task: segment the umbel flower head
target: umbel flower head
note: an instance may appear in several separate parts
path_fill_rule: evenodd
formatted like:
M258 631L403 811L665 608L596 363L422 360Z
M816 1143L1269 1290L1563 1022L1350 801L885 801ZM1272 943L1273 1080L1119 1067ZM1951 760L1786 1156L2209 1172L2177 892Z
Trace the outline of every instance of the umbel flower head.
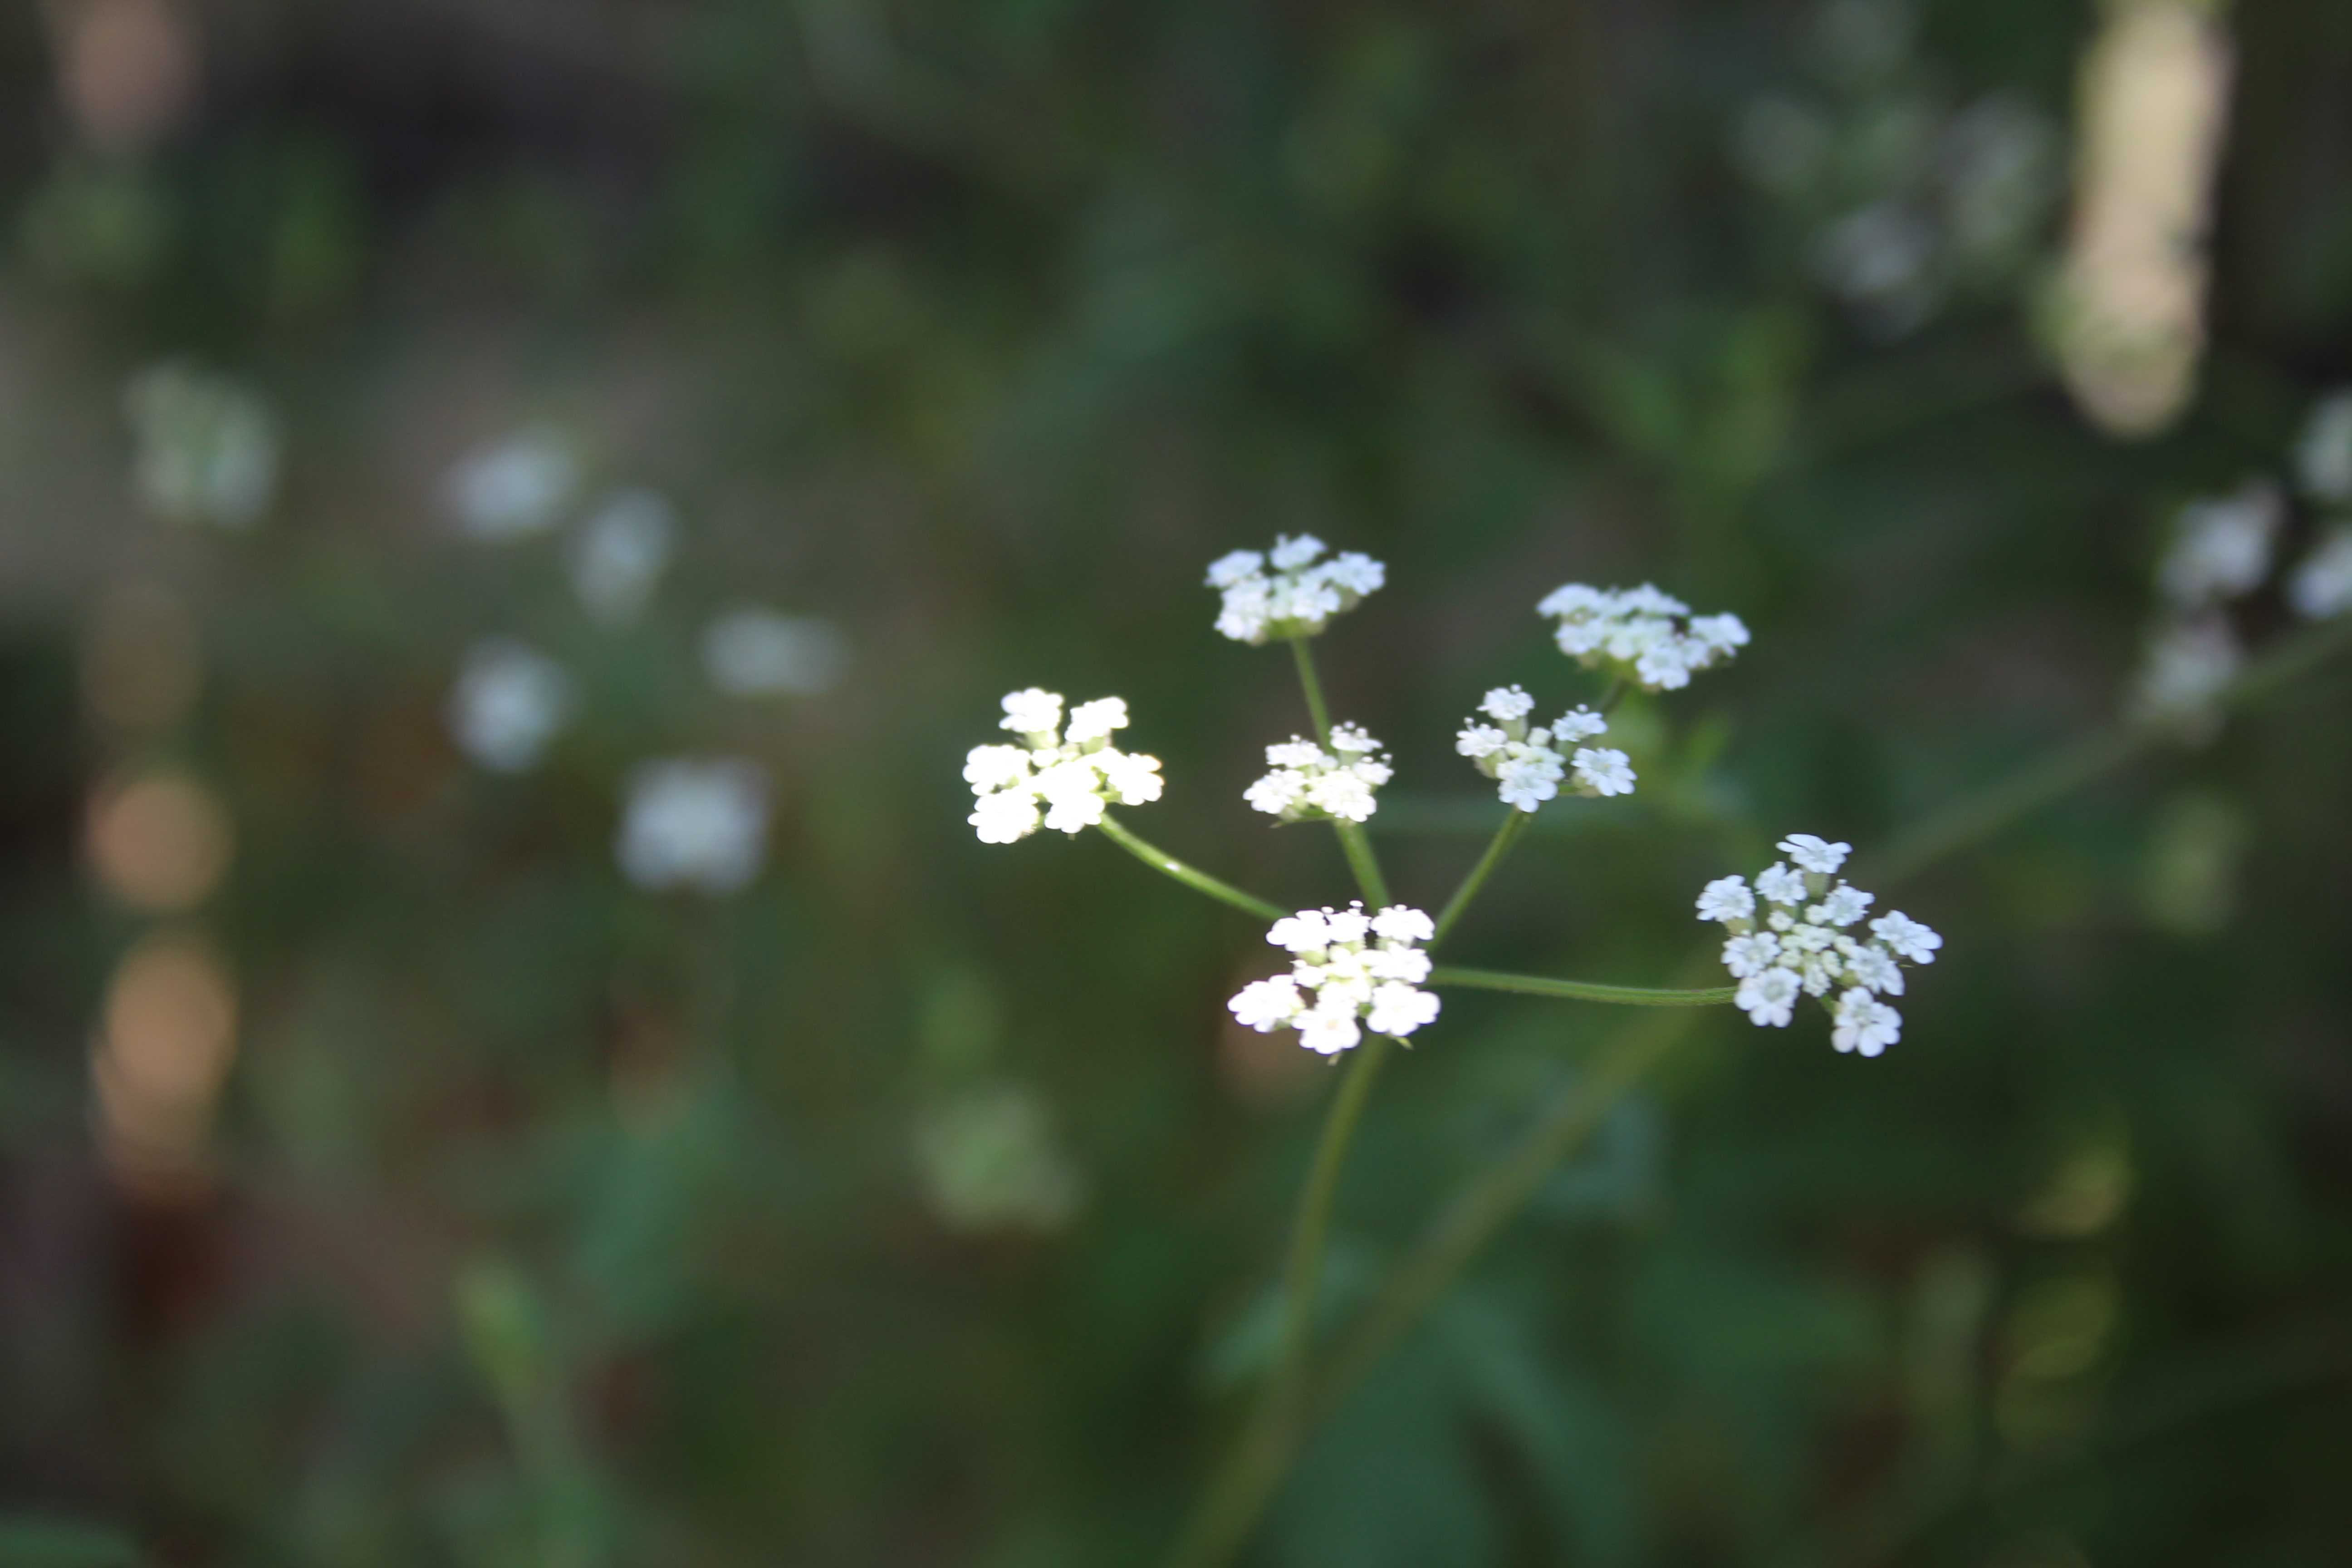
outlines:
M1297 1029L1306 1048L1333 1057L1358 1045L1365 1031L1402 1039L1437 1017L1440 998L1420 987L1431 973L1431 960L1419 945L1433 939L1435 928L1426 913L1410 907L1392 904L1368 917L1357 901L1345 910L1310 909L1273 922L1266 940L1293 954L1290 973L1249 984L1227 1004L1238 1022L1263 1034L1283 1026Z
M1473 717L1457 734L1456 750L1498 784L1500 799L1519 810L1533 813L1542 802L1557 797L1565 780L1576 793L1592 797L1633 794L1636 777L1623 751L1579 744L1607 731L1604 718L1583 706L1570 710L1549 726L1529 727L1535 700L1517 686L1490 689L1480 707L1487 721Z
M1343 552L1324 560L1325 543L1310 535L1279 536L1270 551L1240 550L1221 557L1209 567L1205 582L1223 595L1214 629L1231 639L1254 644L1321 633L1332 616L1350 609L1385 584L1385 565L1360 552Z
M1244 790L1244 800L1255 808L1289 822L1332 819L1360 823L1371 817L1377 806L1375 791L1393 775L1389 757L1360 726L1344 723L1332 727L1328 749L1297 737L1265 748L1270 771Z
M1722 951L1723 963L1739 985L1734 1001L1758 1026L1786 1026L1801 995L1822 999L1832 1014L1832 1043L1836 1049L1874 1058L1900 1037L1901 1016L1879 997L1904 994L1903 963L1931 963L1943 941L1933 930L1896 910L1862 924L1874 897L1835 877L1852 847L1795 833L1778 843L1788 861L1775 863L1756 878L1752 888L1738 875L1708 882L1696 901L1699 919L1721 922L1730 933Z
M977 805L968 819L983 843L1012 843L1045 826L1071 835L1101 822L1108 804L1138 805L1160 799L1163 785L1157 757L1121 752L1109 743L1114 731L1129 724L1128 708L1121 698L1105 698L1076 706L1064 724L1061 695L1030 688L1005 696L1001 727L1018 735L1021 744L982 744L969 752L963 775L973 790Z
M1538 605L1538 615L1558 620L1554 637L1561 650L1588 668L1602 668L1651 692L1686 687L1692 674L1727 660L1749 641L1749 633L1738 617L1728 613L1694 617L1687 605L1647 584L1630 589L1604 589L1571 583L1554 591Z

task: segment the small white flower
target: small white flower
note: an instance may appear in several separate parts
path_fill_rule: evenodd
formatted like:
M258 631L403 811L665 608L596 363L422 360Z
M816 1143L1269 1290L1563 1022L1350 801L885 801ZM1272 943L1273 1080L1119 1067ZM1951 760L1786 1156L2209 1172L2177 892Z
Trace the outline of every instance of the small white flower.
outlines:
M1800 977L1789 969L1774 967L1744 979L1738 989L1734 1004L1747 1013L1751 1022L1759 1026L1784 1027L1791 1021L1794 1005L1802 989Z
M1250 550L1237 550L1221 557L1209 567L1206 577L1207 585L1220 589L1226 589L1259 574L1266 563L1263 552Z
M1524 812L1534 812L1542 803L1556 797L1563 771L1557 756L1546 751L1509 759L1497 769L1498 796L1504 803Z
M1626 753L1619 750L1584 748L1574 752L1573 762L1577 782L1582 789L1603 797L1633 794L1635 786L1635 776Z
M1262 1034L1292 1022L1305 1006L1297 980L1285 974L1248 984L1228 1002L1229 1009L1239 1023Z
M1882 947L1859 945L1848 958L1848 973L1856 984L1887 994L1902 995L1905 988L1901 967Z
M1253 808L1291 822L1319 817L1354 822L1364 822L1377 810L1377 789L1392 776L1392 766L1375 741L1359 726L1342 723L1331 731L1331 752L1297 737L1265 748L1270 771L1244 790L1244 798Z
M141 371L127 384L122 402L134 440L133 479L141 501L155 515L176 523L201 523L237 531L251 527L269 509L278 484L281 444L278 423L268 405L241 383L182 363L167 363Z
M1818 908L1820 919L1830 925L1842 928L1853 925L1864 916L1874 899L1872 894L1846 885L1841 885L1825 896Z
M1214 628L1228 638L1255 644L1321 633L1331 617L1354 607L1363 597L1385 585L1385 567L1360 552L1347 552L1323 560L1323 542L1305 535L1279 538L1270 552L1234 551L1220 558L1210 566L1206 583L1223 595Z
M520 643L499 637L477 643L467 653L450 695L447 717L457 744L478 764L496 773L520 773L531 767L569 717L574 704L572 684L561 665Z
M2285 594L2291 605L2299 615L2311 619L2325 619L2352 609L2352 526L2338 526L2321 539L2288 578Z
M568 446L550 430L525 430L465 456L449 471L445 481L445 499L463 534L480 542L510 542L544 532L555 525L564 506L571 500L578 480L578 467Z
M1526 719L1534 710L1536 700L1522 687L1514 686L1491 689L1485 694L1480 705L1481 710L1498 721L1507 721Z
M967 819L982 843L1009 844L1026 837L1042 826L1042 815L1037 796L1026 790L1006 789L996 793L981 795Z
M1870 922L1871 932L1896 955L1917 963L1933 963L1937 951L1942 946L1942 938L1930 928L1899 911L1891 912Z
M647 490L630 490L613 495L583 523L569 552L569 567L573 591L587 613L598 622L617 626L635 619L648 601L671 557L676 529L675 513L663 497Z
M1703 889L1696 904L1698 918L1704 921L1745 921L1752 917L1756 909L1755 897L1740 876L1729 875L1711 881Z
M1580 707L1569 711L1550 726L1552 742L1557 746L1569 746L1604 733L1608 727L1605 718L1588 708Z
M1440 1000L1436 995L1407 984L1389 981L1374 989L1366 1016L1366 1025L1373 1033L1402 1037L1433 1022L1440 1012Z
M1778 842L1776 847L1801 869L1826 875L1836 873L1851 853L1851 845L1843 843L1830 843L1811 834L1792 834Z
M1056 731L1060 723L1063 700L1060 695L1032 688L1008 694L1003 700L1004 717L1001 722L1001 728L1024 734L1042 734Z
M1360 552L1346 552L1338 555L1323 568L1325 582L1340 595L1352 595L1360 598L1381 588L1385 583L1384 563Z
M764 773L750 761L724 759L672 759L643 765L632 776L616 847L620 866L632 881L650 889L683 888L711 894L738 891L757 875L764 850L767 818L767 786Z
M1267 553L1271 565L1278 572L1295 572L1313 562L1327 548L1322 542L1311 535L1301 535L1297 537L1278 536L1276 544Z
M1503 731L1494 726L1470 722L1457 733L1456 749L1458 754L1475 760L1492 756L1505 746L1509 739Z
M705 631L701 647L705 673L717 689L732 696L820 695L837 687L849 662L846 642L833 623L817 617L789 616L768 608L753 606L736 609L715 619Z
M1561 650L1588 668L1602 668L1649 690L1678 689L1687 685L1692 675L1729 659L1750 637L1738 617L1725 614L1693 618L1688 605L1647 584L1633 589L1602 589L1574 583L1554 591L1538 605L1538 615L1556 620L1555 639Z
M1875 1057L1899 1039L1901 1020L1896 1010L1877 1000L1869 990L1858 986L1845 992L1840 998L1833 1018L1832 1043L1836 1050L1855 1052L1864 1057Z
M1395 904L1368 915L1360 903L1344 910L1307 910L1278 920L1268 929L1267 942L1295 955L1290 975L1245 984L1227 1004L1238 1021L1262 1032L1285 1025L1296 1027L1306 1048L1333 1056L1358 1044L1363 1029L1402 1038L1435 1019L1440 999L1419 988L1431 973L1430 957L1417 945L1434 937L1434 925L1423 910Z
M2305 491L2316 500L2327 502L2352 501L2352 390L2337 392L2323 399L2313 410L2295 450L2297 470Z
M980 792L1001 790L1027 780L1031 775L1031 753L1026 748L1006 744L984 744L972 749L968 754L963 774L965 781Z
M1747 979L1760 973L1774 963L1780 952L1780 944L1773 935L1767 931L1730 937L1722 949L1722 960L1730 974L1737 979Z
M1383 909L1371 918L1371 931L1385 942L1403 943L1421 942L1434 940L1434 923L1425 912L1408 906L1393 905Z
M1353 1011L1333 1014L1318 1009L1303 1015L1296 1021L1301 1044L1317 1054L1335 1057L1360 1043L1360 1032Z
M1108 697L1078 705L1070 711L1064 734L1066 742L1076 744L1108 737L1118 729L1127 727L1129 721L1127 705L1121 698Z
M1795 908L1804 903L1807 889L1801 874L1776 862L1755 879L1755 888L1757 894L1771 903Z

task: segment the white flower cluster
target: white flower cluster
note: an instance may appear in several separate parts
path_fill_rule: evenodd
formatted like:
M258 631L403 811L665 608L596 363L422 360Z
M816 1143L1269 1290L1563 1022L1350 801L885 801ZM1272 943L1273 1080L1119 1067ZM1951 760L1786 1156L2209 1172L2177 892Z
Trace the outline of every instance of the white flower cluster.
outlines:
M1390 759L1362 727L1344 722L1332 728L1328 749L1297 737L1265 748L1270 771L1244 790L1244 800L1256 810L1290 821L1332 819L1360 823L1370 818L1377 808L1376 790L1393 775Z
M1633 794L1636 777L1623 751L1578 744L1607 731L1607 721L1586 707L1572 710L1549 726L1528 726L1535 700L1522 687L1491 689L1484 697L1480 710L1492 723L1471 718L1456 736L1456 752L1473 760L1482 773L1498 783L1500 799L1519 810L1533 813L1542 802L1557 797L1562 782L1571 778L1574 792L1591 797Z
M1072 834L1101 822L1108 804L1138 805L1160 799L1163 786L1157 757L1121 752L1109 743L1112 733L1129 723L1126 703L1119 698L1104 698L1071 708L1065 727L1061 695L1030 688L1005 696L1001 727L1020 736L1022 744L982 744L969 752L963 775L973 790L977 805L968 819L982 843L1013 843L1044 826Z
M1900 1037L1901 1016L1879 997L1904 994L1901 962L1931 963L1943 939L1925 925L1896 910L1869 921L1867 941L1848 933L1862 921L1874 897L1835 877L1852 846L1795 833L1778 842L1789 862L1775 862L1749 884L1737 875L1708 882L1696 901L1698 919L1721 922L1731 933L1722 949L1723 963L1739 985L1734 1001L1758 1026L1787 1026L1800 994L1825 998L1834 990L1832 1043L1837 1049L1874 1058Z
M1692 674L1727 660L1750 640L1748 630L1735 614L1694 616L1686 604L1646 584L1633 589L1605 589L1572 583L1554 591L1538 605L1538 614L1559 622L1554 637L1560 649L1588 668L1603 668L1647 690L1677 689L1687 685Z
M1360 552L1344 552L1322 560L1326 545L1309 534L1294 537L1279 536L1270 551L1237 550L1216 560L1207 571L1206 584L1222 592L1223 601L1214 629L1231 639L1255 644L1321 633L1332 616L1350 609L1385 583L1385 565Z
M1431 973L1431 960L1419 945L1434 938L1434 925L1424 911L1393 904L1368 917L1358 901L1345 910L1307 910L1275 921L1266 941L1293 955L1290 973L1251 983L1229 1000L1228 1006L1238 1023L1264 1034L1284 1026L1297 1029L1302 1046L1321 1055L1333 1056L1357 1046L1364 1031L1402 1038L1434 1020L1441 1007L1437 995L1419 988Z

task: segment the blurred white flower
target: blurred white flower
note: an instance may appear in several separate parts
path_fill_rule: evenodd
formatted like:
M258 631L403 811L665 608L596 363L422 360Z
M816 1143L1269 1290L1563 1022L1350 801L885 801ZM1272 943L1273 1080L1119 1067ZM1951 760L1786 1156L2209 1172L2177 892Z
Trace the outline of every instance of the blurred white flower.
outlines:
M1084 1175L1060 1147L1045 1100L1026 1086L1003 1082L976 1089L919 1112L911 1141L922 1194L934 1216L950 1229L971 1234L1010 1229L1053 1231L1066 1226L1081 1209L1085 1194Z
M963 775L973 791L976 805L967 820L983 843L1013 843L1044 826L1071 835L1102 821L1108 805L1143 805L1160 798L1163 786L1157 757L1123 752L1109 743L1111 735L1129 722L1125 700L1110 697L1078 705L1069 712L1067 734L1064 734L1062 696L1035 688L1006 695L1000 727L1013 732L1022 742L982 744L969 752Z
M1298 737L1265 748L1270 771L1244 791L1244 798L1253 808L1289 822L1327 819L1361 823L1377 810L1376 790L1393 775L1388 756L1360 726L1343 723L1332 727L1329 750Z
M1345 552L1320 561L1325 545L1313 536L1280 537L1269 552L1236 551L1216 560L1208 570L1206 583L1223 595L1214 629L1229 638L1254 644L1321 633L1331 617L1351 608L1385 584L1384 565L1360 552Z
M167 521L243 530L254 524L268 510L276 493L280 464L280 440L277 422L267 404L239 382L179 363L152 365L130 379L122 400L134 440L133 479L142 504Z
M1802 869L1777 862L1756 878L1753 891L1736 875L1707 883L1698 900L1699 919L1719 922L1729 931L1721 958L1738 985L1734 1002L1759 1026L1785 1027L1801 995L1825 998L1833 991L1843 991L1832 1011L1834 1047L1874 1057L1900 1037L1901 1016L1875 997L1904 994L1901 961L1932 963L1943 939L1927 926L1896 910L1869 922L1869 941L1850 933L1873 902L1873 895L1834 878L1851 847L1807 834L1791 834L1778 844ZM1758 898L1766 904L1759 929Z
M2200 744L2218 733L2221 719L2218 699L2242 666L2243 655L2227 622L2217 615L2167 623L2151 637L2126 709L2136 720L2175 728L2183 739Z
M1848 302L1869 310L1871 323L1889 336L1902 336L1916 329L1931 314L1937 302L1937 283L1932 270L1937 250L1937 234L1930 221L1906 202L1889 197L1853 211L1829 224L1817 239L1813 264L1824 286Z
M643 763L630 777L615 851L624 874L639 886L654 891L682 888L712 894L737 892L757 877L764 852L768 814L767 778L757 763L732 758L678 758Z
M1248 984L1228 1002L1236 1022L1263 1034L1286 1026L1298 1031L1301 1046L1328 1057L1360 1044L1363 1031L1402 1038L1435 1020L1441 999L1421 987L1432 972L1431 961L1420 944L1434 938L1434 924L1423 910L1395 904L1367 917L1359 901L1344 911L1328 908L1303 910L1275 922L1268 930L1267 942L1292 953L1290 973Z
M625 624L640 615L667 566L675 547L676 521L674 510L663 497L646 489L622 490L607 499L583 524L572 541L569 557L571 579L576 596L591 617L609 625Z
M836 688L849 662L846 641L832 622L821 618L792 616L763 607L744 607L724 614L707 627L701 644L706 672L714 687L736 696L819 695Z
M2297 473L2305 494L2325 502L2352 501L2352 388L2334 393L2320 401L2311 412L2295 450Z
M530 428L467 454L454 464L444 479L444 500L464 536L484 543L508 542L537 535L555 527L579 480L578 466L570 447L553 431Z
M2241 596L2258 587L2270 569L2273 540L2284 517L2284 500L2276 487L2265 480L2251 479L2229 495L2193 501L2182 507L2176 518L2171 542L2158 567L2158 585L2170 599L2184 608L2198 609L2216 601Z
M562 668L550 658L511 638L490 638L477 643L466 655L448 700L447 720L457 744L478 764L497 773L519 773L530 768L570 717L574 701L572 683Z
M2286 587L2287 599L2298 614L2312 619L2326 619L2352 608L2352 526L2339 526L2323 537L2290 575Z

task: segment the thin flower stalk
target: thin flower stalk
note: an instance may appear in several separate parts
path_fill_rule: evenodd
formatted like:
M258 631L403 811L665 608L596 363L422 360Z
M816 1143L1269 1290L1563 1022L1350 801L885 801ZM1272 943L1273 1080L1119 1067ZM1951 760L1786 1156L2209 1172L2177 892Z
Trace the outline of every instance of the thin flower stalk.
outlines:
M1287 912L1280 907L1234 887L1173 857L1139 837L1107 811L1096 826L1103 834L1143 863L1187 887L1267 922L1281 919Z

